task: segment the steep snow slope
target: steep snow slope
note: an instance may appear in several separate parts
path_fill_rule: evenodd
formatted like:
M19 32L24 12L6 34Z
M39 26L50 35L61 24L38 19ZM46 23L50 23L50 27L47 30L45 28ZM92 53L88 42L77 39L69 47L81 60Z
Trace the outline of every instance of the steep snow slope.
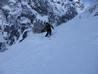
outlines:
M80 17L78 16L66 24L65 23L55 29L52 36L49 38L42 37L44 36L44 33L39 35L30 33L30 36L25 40L22 43L18 43L12 46L9 50L4 53L0 53L0 74L98 74L98 23L98 17L94 17L90 16L91 17L84 17L86 16Z
M1 3L0 10L0 25L2 32L0 36L1 38L2 36L3 42L1 39L0 43L4 42L5 44L5 46L10 46L14 44L18 41L22 39L22 37L25 33L28 34L28 32L27 31L32 28L33 28L33 32L40 33L41 33L45 25L44 21L45 22L47 21L57 26L58 25L59 25L64 22L66 22L70 20L75 17L78 13L76 9L77 8L81 9L82 7L81 8L82 4L80 0L77 4L77 1L69 0L59 0L61 1L57 0L8 0L6 1L7 0L3 1L3 5L1 2L0 5ZM3 50L1 46L0 44L0 50ZM79 5L79 7L75 6L78 5Z

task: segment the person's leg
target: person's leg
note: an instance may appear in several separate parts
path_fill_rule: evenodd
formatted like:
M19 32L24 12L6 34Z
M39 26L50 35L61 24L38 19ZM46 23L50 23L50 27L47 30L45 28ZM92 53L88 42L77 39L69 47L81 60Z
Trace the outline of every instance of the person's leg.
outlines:
M46 37L50 37L51 35L51 31L48 31L46 35Z
M46 37L47 37L51 36L51 32L52 32L50 28L48 31L47 29L47 32L45 36Z
M49 32L49 36L51 36L51 30L49 30L48 34Z
M45 36L46 38L48 35L48 31Z

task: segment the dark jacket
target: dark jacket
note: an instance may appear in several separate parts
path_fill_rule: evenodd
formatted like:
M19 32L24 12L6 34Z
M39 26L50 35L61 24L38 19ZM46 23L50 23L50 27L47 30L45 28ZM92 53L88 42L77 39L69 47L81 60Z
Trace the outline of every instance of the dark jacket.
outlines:
M50 23L46 23L45 30L48 31L52 29L50 28L54 29L54 28Z

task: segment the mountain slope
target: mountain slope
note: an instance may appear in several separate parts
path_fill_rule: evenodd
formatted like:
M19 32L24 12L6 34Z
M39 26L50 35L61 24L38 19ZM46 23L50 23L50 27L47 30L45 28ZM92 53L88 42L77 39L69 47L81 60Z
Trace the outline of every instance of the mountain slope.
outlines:
M56 0L6 0L8 1L4 0L6 1L1 2L0 9L0 37L2 37L1 41L0 42L0 52L3 51L7 50L2 48L2 44L6 45L5 46L5 48L14 44L18 41L20 41L20 42L26 38L27 37L26 35L24 39L23 37L26 33L27 35L29 31L33 29L33 32L36 33L41 33L43 29L45 26L45 22L49 22L56 26L57 26L72 19L79 13L77 9L77 8L82 10L79 11L83 11L84 10L84 6L82 2L81 1L67 0L60 0L62 1ZM48 20L45 20L46 19Z
M41 34L34 34L30 33L26 40L25 40L21 43L17 43L10 48L9 49L11 50L9 50L4 53L0 53L0 74L98 74L98 36L98 24L97 26L98 21L98 17L91 16L89 17L85 17L85 15L80 18L79 16L76 17L72 20L65 24L65 23L55 29L52 36L49 38L47 38L43 37L45 33Z

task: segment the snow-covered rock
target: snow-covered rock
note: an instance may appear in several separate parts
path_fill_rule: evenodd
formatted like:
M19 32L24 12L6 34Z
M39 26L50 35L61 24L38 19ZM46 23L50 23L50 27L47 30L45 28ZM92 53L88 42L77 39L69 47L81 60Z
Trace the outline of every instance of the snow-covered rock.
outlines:
M8 0L7 3L6 3L1 6L0 7L0 22L1 28L3 32L2 35L5 41L6 44L7 42L7 45L12 45L16 43L21 37L22 36L24 35L25 31L29 32L30 30L37 33L41 33L43 28L44 28L45 25L44 22L49 22L56 26L61 24L62 23L66 22L72 19L78 14L75 6L75 2L70 0L60 0L62 1L56 0Z

